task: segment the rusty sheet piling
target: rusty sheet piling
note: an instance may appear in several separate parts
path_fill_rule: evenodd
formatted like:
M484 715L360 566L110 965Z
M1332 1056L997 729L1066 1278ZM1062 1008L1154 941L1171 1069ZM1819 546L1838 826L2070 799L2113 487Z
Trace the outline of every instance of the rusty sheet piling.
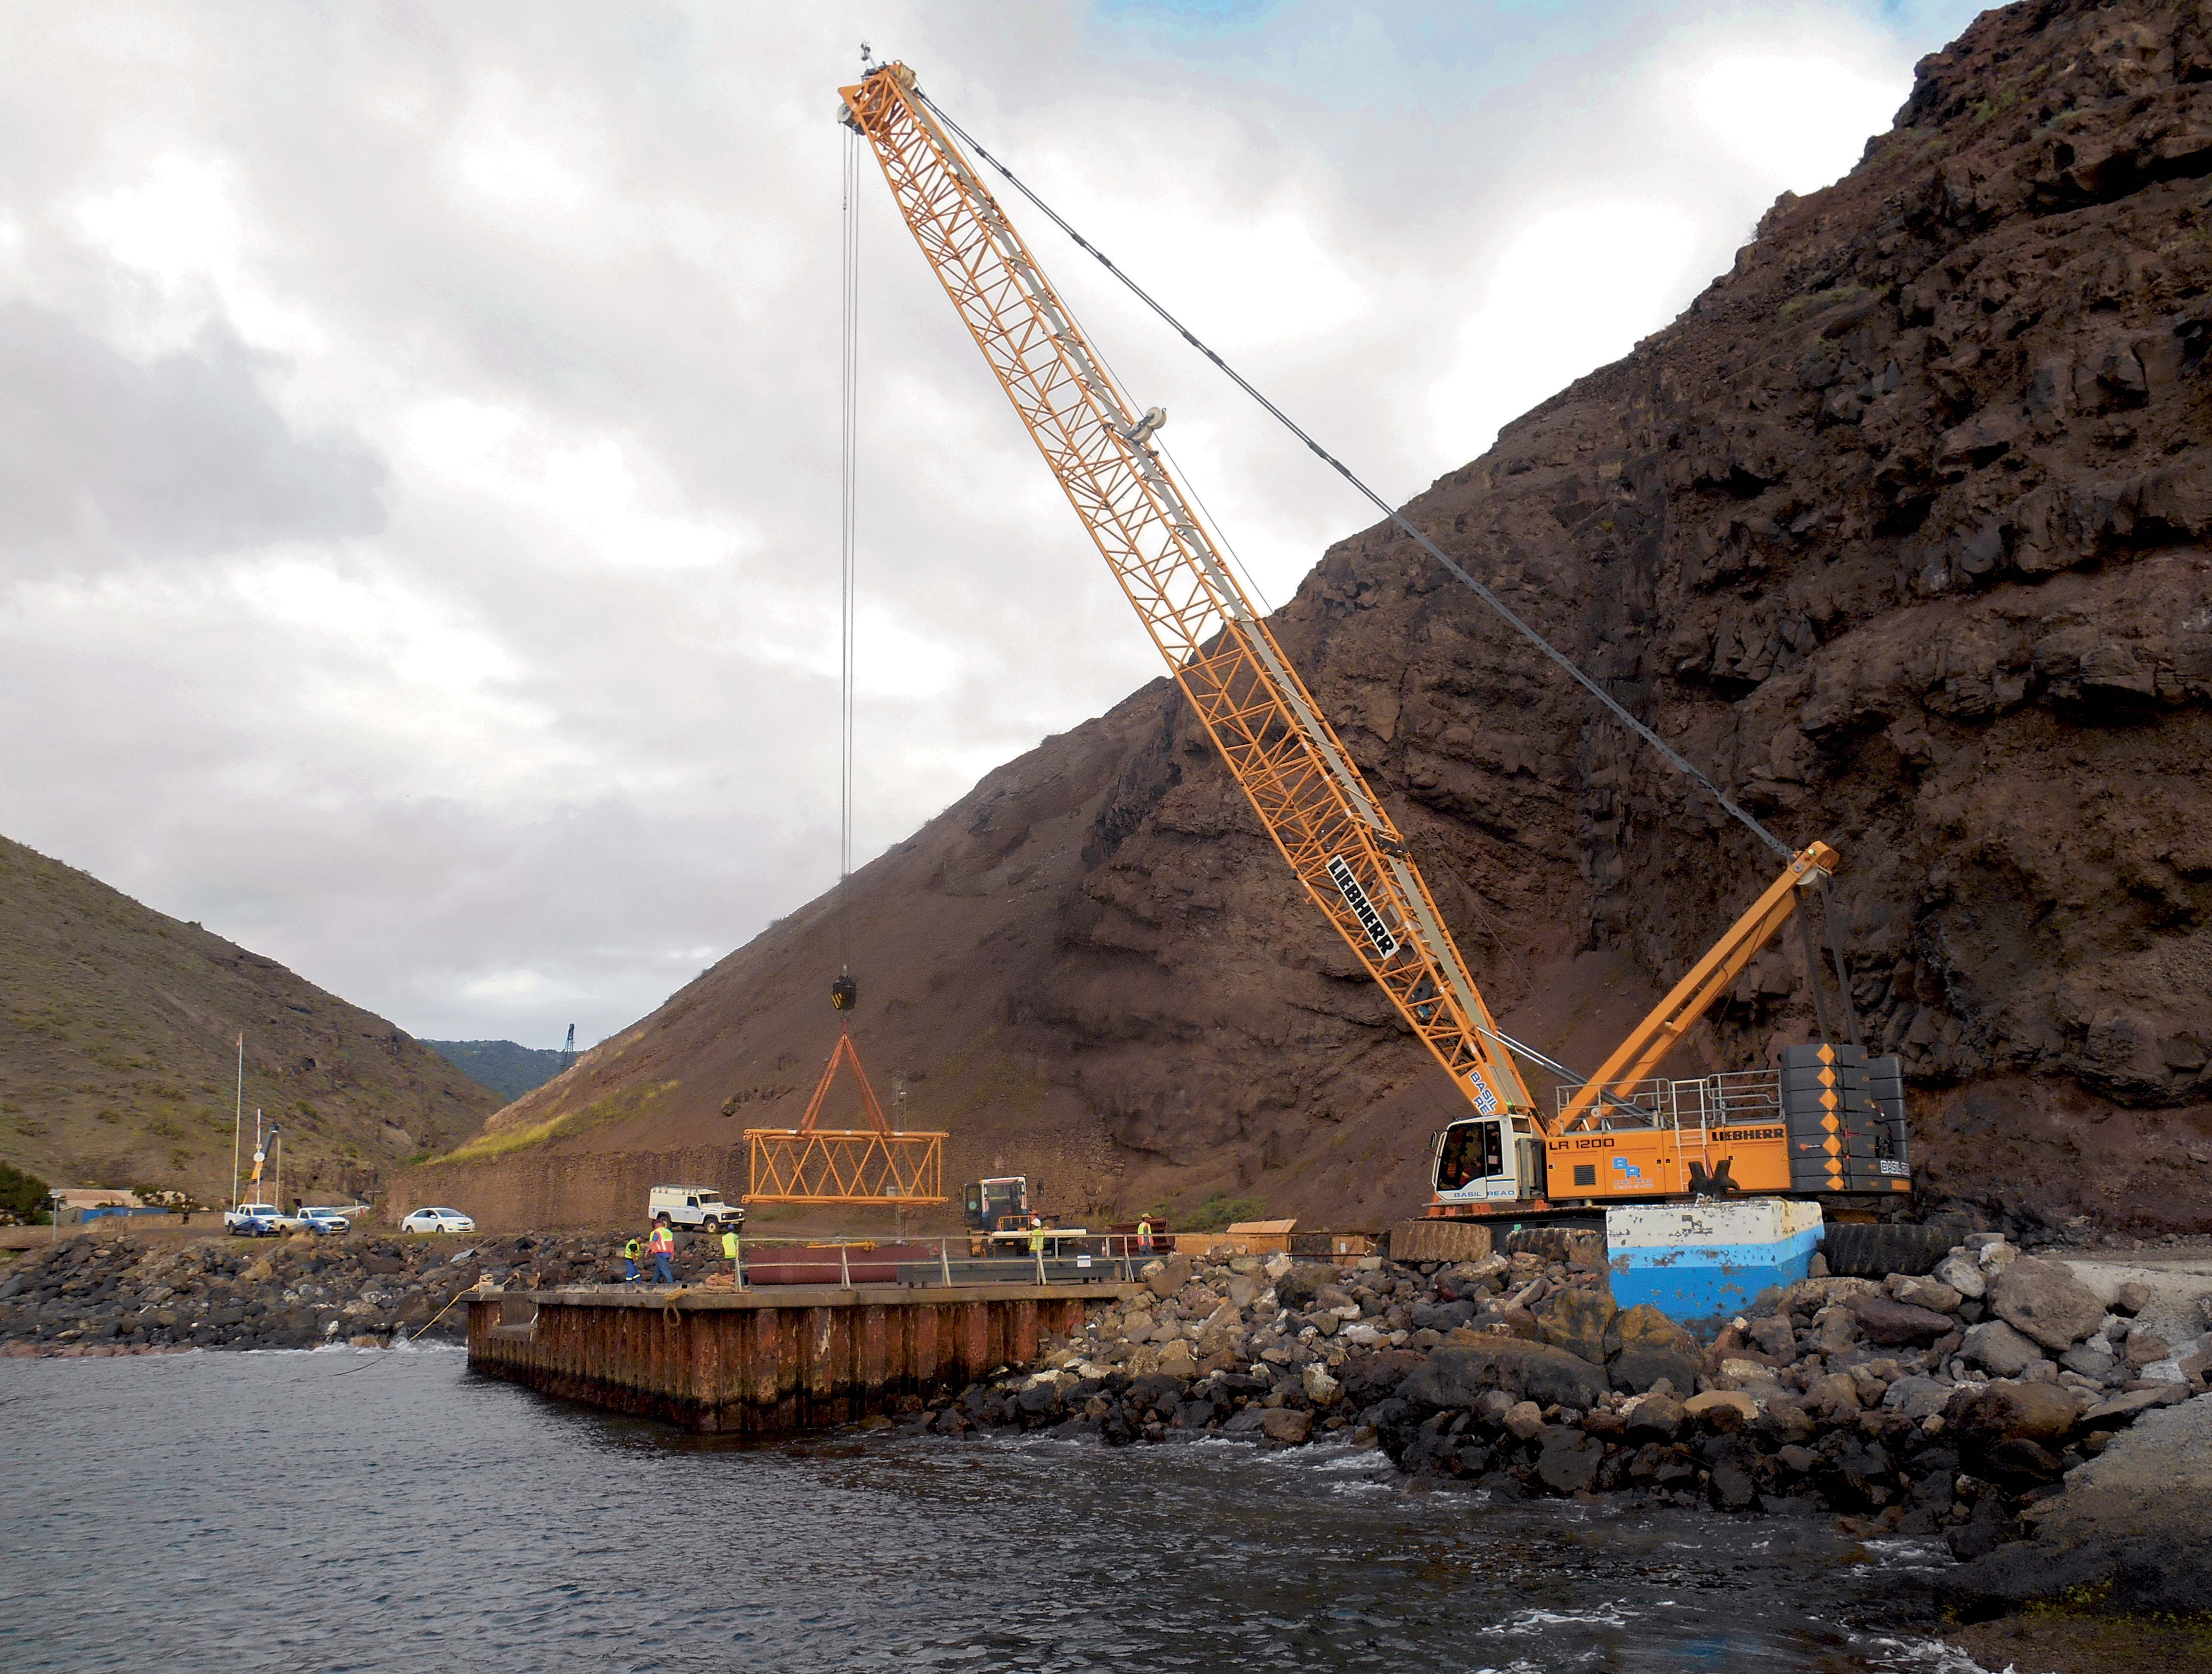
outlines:
M1135 1293L1133 1285L993 1284L948 1289L783 1287L769 1291L641 1290L629 1287L483 1294L470 1301L468 1345L470 1368L560 1397L711 1432L763 1434L822 1429L890 1410L899 1398L953 1392L1000 1368L1033 1362L1042 1337L1080 1331L1087 1312Z

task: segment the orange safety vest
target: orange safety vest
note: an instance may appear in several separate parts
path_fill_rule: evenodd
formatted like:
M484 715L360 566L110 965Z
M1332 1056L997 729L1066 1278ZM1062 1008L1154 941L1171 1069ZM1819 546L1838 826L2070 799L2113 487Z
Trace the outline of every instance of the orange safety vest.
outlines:
M649 1241L649 1250L655 1255L665 1254L672 1255L676 1249L672 1230L665 1227L656 1227Z

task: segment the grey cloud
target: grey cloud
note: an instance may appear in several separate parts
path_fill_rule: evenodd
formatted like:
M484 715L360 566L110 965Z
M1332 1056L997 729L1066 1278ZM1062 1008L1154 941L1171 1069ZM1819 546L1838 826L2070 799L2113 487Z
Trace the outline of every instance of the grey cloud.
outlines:
M891 0L807 9L738 3L228 9L118 0L144 31L76 28L68 8L24 9L0 66L0 573L106 562L99 584L0 594L0 708L38 721L0 734L0 829L258 948L425 1035L556 1040L572 1017L586 1040L616 1028L834 876L838 84L861 36L921 65L934 92L1205 335L1292 284L1267 267L1270 216L1310 239L1350 310L1244 336L1237 360L1393 496L1465 461L1437 448L1425 395L1516 213L1564 201L1680 203L1715 272L1775 185L1698 143L1643 70L1667 31L1841 18L1874 4L1601 0L1569 18L1591 45L1579 58L1492 8L1404 4L1340 50L1360 10L1299 0L1212 52L1150 38L1080 0L996 9ZM981 769L1097 711L1158 671L1150 649L873 180L865 188L861 591L867 608L858 822L863 858L955 799ZM1325 544L1370 515L1026 211L1046 262L1135 391L1175 415L1169 436L1279 599ZM641 511L727 533L728 559L655 569L652 531L593 539L594 500L561 495L607 449L637 478ZM204 273L196 236L106 243L83 205L144 197L168 158L211 182L225 212ZM287 324L282 377L252 345L271 304ZM1889 63L1899 80L1942 34L1916 25ZM1560 384L1600 353L1579 331L1557 345ZM188 350L134 360L149 321ZM301 414L339 415L370 441L322 433Z
M295 434L261 389L254 355L230 333L210 333L197 352L173 352L142 365L50 309L21 300L0 305L0 543L12 559L122 550L138 556L202 556L288 539L319 539L373 534L383 526L384 467L359 443L341 436Z

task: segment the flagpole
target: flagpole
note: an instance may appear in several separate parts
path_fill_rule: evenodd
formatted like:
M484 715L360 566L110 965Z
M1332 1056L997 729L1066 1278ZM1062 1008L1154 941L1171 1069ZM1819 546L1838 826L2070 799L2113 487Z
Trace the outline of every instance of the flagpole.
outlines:
M243 1036L242 1030L237 1037L237 1080L234 1111L233 1190L230 1208L234 1212L239 1206L238 1192L240 1162L240 1149L242 1132Z

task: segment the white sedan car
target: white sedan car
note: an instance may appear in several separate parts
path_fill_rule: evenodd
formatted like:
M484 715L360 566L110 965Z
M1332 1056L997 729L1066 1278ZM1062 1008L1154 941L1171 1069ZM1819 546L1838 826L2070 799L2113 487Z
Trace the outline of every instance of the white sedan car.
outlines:
M416 1210L404 1218L400 1224L402 1230L420 1233L468 1234L476 1230L473 1219L451 1208L429 1207Z

